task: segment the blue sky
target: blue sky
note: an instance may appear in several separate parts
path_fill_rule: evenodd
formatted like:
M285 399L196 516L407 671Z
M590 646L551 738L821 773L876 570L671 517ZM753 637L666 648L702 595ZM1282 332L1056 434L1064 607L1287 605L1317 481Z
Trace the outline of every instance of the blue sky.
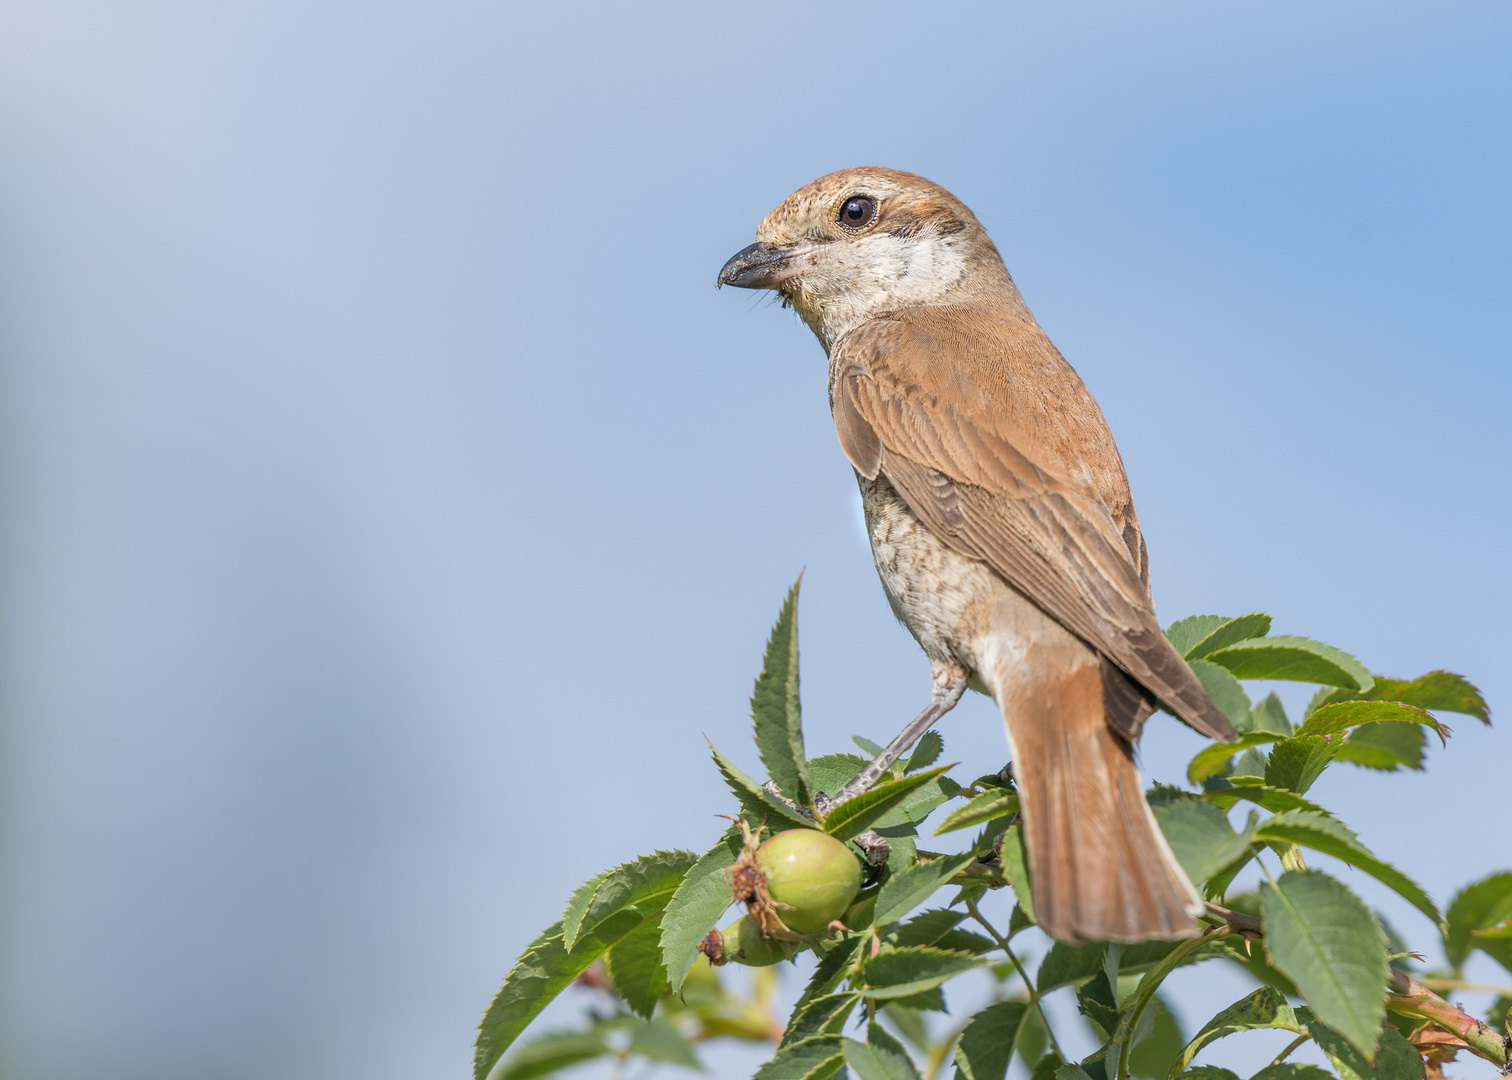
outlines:
M379 3L13 5L0 35L0 444L3 594L3 1043L17 1077L380 1077L459 1075L481 1010L518 952L585 877L654 846L707 847L727 806L702 735L746 760L750 680L782 593L803 567L804 708L812 750L841 750L854 730L885 738L926 699L927 664L889 614L860 536L853 482L828 422L820 347L788 311L711 282L768 208L814 176L857 163L915 170L953 189L984 221L1041 322L1099 399L1123 449L1145 531L1161 617L1268 610L1278 631L1318 636L1392 676L1449 666L1478 682L1496 709L1509 699L1508 449L1510 12L1498 3L850 5L492 5ZM1422 776L1331 771L1317 794L1437 896L1505 865L1506 731L1465 721ZM991 706L977 699L945 723L947 749L971 773L1005 757ZM1144 750L1150 776L1174 779L1195 738L1157 723ZM1427 923L1354 874L1348 879L1414 938Z

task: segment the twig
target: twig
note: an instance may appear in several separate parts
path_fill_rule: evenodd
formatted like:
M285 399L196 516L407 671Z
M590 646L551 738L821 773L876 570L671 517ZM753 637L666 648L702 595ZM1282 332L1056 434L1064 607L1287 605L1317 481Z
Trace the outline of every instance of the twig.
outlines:
M1281 1063L1294 1051L1304 1043L1308 1041L1311 1037L1310 1033L1303 1033L1285 1047L1273 1060L1270 1064L1273 1066Z
M1200 936L1183 941L1141 979L1132 1005L1118 1025L1113 1041L1121 1043L1114 1080L1126 1080L1129 1076L1129 1060L1132 1049L1133 1034L1145 1009L1163 981L1189 954L1204 945L1235 933L1239 929L1235 925L1225 922Z
M1051 1047L1062 1061L1067 1060L1061 1050L1041 1004L1041 996L1008 942L980 913L975 899L967 899L966 905L973 918L985 928L1003 950L1027 988L1030 1003L1039 1013Z
M1398 969L1390 968L1388 979L1388 1007L1397 1012L1426 1019L1463 1040L1472 1052L1498 1065L1506 1075L1512 1056L1512 1038L1502 1035L1480 1020L1472 1017L1447 1002L1425 986Z

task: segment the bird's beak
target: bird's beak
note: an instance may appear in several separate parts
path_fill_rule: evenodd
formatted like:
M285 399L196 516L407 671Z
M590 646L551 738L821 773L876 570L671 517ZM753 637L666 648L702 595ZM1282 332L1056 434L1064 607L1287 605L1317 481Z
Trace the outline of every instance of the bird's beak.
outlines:
M811 249L807 246L787 248L758 242L744 248L729 259L723 266L716 279L716 286L728 285L750 289L774 289L802 271L801 259Z

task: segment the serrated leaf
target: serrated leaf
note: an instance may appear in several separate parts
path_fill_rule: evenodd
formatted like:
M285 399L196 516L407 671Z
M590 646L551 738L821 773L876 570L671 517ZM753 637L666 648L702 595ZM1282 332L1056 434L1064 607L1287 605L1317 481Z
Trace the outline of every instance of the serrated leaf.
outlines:
M1180 1080L1239 1080L1237 1074L1225 1068L1209 1065L1203 1065L1191 1068L1179 1075Z
M762 672L756 681L751 701L755 738L760 758L770 777L785 796L803 805L811 804L811 790L807 770L801 719L798 633L796 619L796 607L802 576L788 592L765 649Z
M1383 771L1394 771L1403 767L1418 771L1423 769L1426 734L1421 727L1392 723L1364 724L1350 732L1337 755L1336 760Z
M816 1036L841 1033L845 1022L861 998L859 993L852 991L829 994L809 1000L794 1012L784 1032L780 1045L785 1046Z
M1307 791L1337 754L1343 740L1316 735L1299 735L1280 739L1271 749L1264 772L1265 781L1268 786L1290 790L1300 795Z
M1121 1014L1116 1000L1116 973L1111 982L1105 969L1077 987L1076 996L1078 1011L1102 1030L1102 1037L1105 1041L1109 1035L1117 1031ZM1111 950L1114 946L1105 949L1105 965L1112 959Z
M954 1053L956 1069L955 1080L1004 1080L1020 1032L1029 1010L1026 1001L1012 1000L990 1005L974 1015L963 1030Z
M1103 943L1072 945L1055 942L1040 964L1035 980L1036 988L1042 996L1059 987L1075 984L1103 972L1108 947ZM1181 941L1149 941L1122 947L1118 961L1120 974L1133 974L1147 970L1166 958ZM1193 962L1200 954L1200 950L1188 959Z
M905 774L914 772L932 765L943 751L943 740L937 731L930 730L923 735L915 746L903 770Z
M966 913L947 909L931 909L919 913L907 922L900 925L888 937L889 942L899 946L918 945L932 945L951 950L982 954L996 947L994 942L981 935L959 928L959 923L966 917Z
M1179 864L1194 883L1201 883L1249 854L1250 835L1235 833L1222 809L1210 802L1193 797L1172 802L1155 811L1156 820Z
M1236 617L1228 617L1208 615L1191 616L1173 623L1164 631L1167 637L1188 662L1200 658L1222 647L1244 640L1263 637L1270 631L1271 619L1267 614L1257 613Z
M1256 638L1231 644L1208 655L1207 660L1226 668L1240 679L1269 679L1311 682L1348 688L1368 693L1374 681L1370 673L1356 658L1336 648L1305 637L1284 635Z
M852 735L852 742L870 756L870 759L874 759L882 753L883 747L879 744L861 735Z
M1255 729L1251 701L1237 678L1225 668L1205 660L1189 661L1190 667L1217 706L1229 720L1236 732L1243 733Z
M1200 784L1208 778L1221 774L1229 765L1235 754L1246 748L1274 743L1283 737L1273 732L1252 731L1241 735L1234 743L1228 744L1215 742L1197 753L1188 765L1187 776L1191 783Z
M950 766L944 766L896 779L880 782L870 789L831 809L825 816L823 827L826 832L838 839L849 840L871 827L889 811L901 805L908 796L943 774Z
M981 966L984 961L976 956L925 946L910 946L883 952L864 961L861 968L862 992L867 997L880 1000L904 998L934 989L960 973Z
M588 933L600 922L633 906L648 914L653 911L660 914L699 858L694 853L682 850L656 852L621 865L603 876L595 890L582 920L579 935ZM578 948L575 941L571 950Z
M576 939L589 905L599 885L608 875L608 871L590 879L575 890L571 896L563 917L563 935L564 947L570 952Z
M1022 825L1014 825L1004 831L1000 854L1000 863L1014 893L1017 903L1029 920L1037 925L1032 895L1032 886Z
M667 975L659 945L660 929L658 922L648 919L606 952L604 961L616 991L633 1013L649 1020L658 1002L668 989Z
M1263 780L1268 762L1270 756L1256 747L1249 747L1244 750L1233 764L1228 777L1230 780L1246 778Z
M868 759L852 754L830 754L810 759L808 765L811 782L815 791L831 796L836 794L868 764Z
M1231 776L1224 780L1212 780L1202 796L1227 811L1240 800L1248 801L1274 813L1290 810L1306 810L1327 814L1323 808L1293 791L1267 786L1260 777L1241 777Z
M845 1067L843 1037L836 1035L824 1035L810 1038L779 1049L774 1057L756 1072L753 1080L827 1080Z
M1401 702L1421 709L1464 713L1490 724L1490 712L1483 697L1477 688L1462 676L1439 669L1412 680L1400 680L1377 676L1374 687L1367 693L1353 694L1341 689L1319 694L1310 705L1309 711L1327 704L1353 698Z
M1261 823L1255 833L1256 840L1298 844L1337 858L1377 879L1401 896L1429 918L1436 925L1441 925L1444 920L1431 899L1415 882L1373 854L1346 825L1327 814L1315 811L1292 810L1279 813Z
M1298 730L1298 735L1325 735L1371 723L1408 723L1428 728L1443 737L1449 732L1427 711L1399 702L1387 701L1346 700L1322 705L1311 712Z
M964 806L952 812L933 832L936 836L974 826L990 820L1019 812L1019 799L1016 793L1003 789L991 789L973 798Z
M668 1018L658 1017L635 1028L632 1032L630 1051L652 1060L661 1061L693 1069L702 1069L702 1065L690 1043Z
M844 1043L846 1063L860 1080L920 1080L918 1071L902 1046L884 1029L874 1022L868 1025L868 1036L866 1044L847 1038Z
M1464 964L1471 950L1478 947L1486 951L1505 966L1512 970L1512 946L1498 956L1494 939L1476 938L1474 931L1488 929L1512 917L1512 872L1498 872L1461 889L1450 903L1445 918L1446 928L1444 936L1446 957L1456 970Z
M844 939L822 954L818 963L795 1007L795 1013L813 1000L831 993L853 961L867 938L858 935Z
M742 844L739 832L732 826L717 845L699 859L688 872L668 903L660 922L660 946L672 993L680 995L684 979L698 955L697 947L732 903L731 889L726 871L737 860Z
M1424 1068L1421 1056L1402 1034L1389 1024L1385 1025L1380 1034L1372 1060L1368 1060L1344 1038L1324 1024L1313 1022L1308 1025L1308 1031L1337 1071L1341 1080L1424 1080Z
M940 888L960 869L973 861L975 855L968 853L963 855L945 857L917 862L894 874L885 882L878 897L874 925L884 926L901 918Z
M781 799L773 795L743 772L710 743L710 747L715 763L730 789L740 801L744 809L756 820L767 819L780 823L781 828L797 827L818 828L814 821L808 820Z
M1293 727L1278 696L1273 691L1253 708L1254 730L1271 731L1283 735L1293 734Z
M1336 1080L1331 1074L1318 1066L1305 1063L1287 1061L1268 1065L1253 1076L1249 1080Z
M565 947L562 922L558 922L533 941L510 972L483 1019L475 1047L475 1077L490 1077L507 1049L535 1016L599 956L644 925L656 926L665 905L697 858L685 851L664 851L638 859L601 876L587 907L571 951Z
M939 776L933 782L922 787L907 797L900 808L908 820L916 825L923 822L933 811L958 794L961 790L961 786L947 776Z
M1173 1078L1182 1073L1199 1051L1212 1042L1238 1032L1263 1028L1278 1028L1299 1034L1306 1030L1283 995L1273 987L1263 986L1217 1013L1186 1045L1177 1056L1169 1074Z
M554 1031L544 1033L520 1045L507 1061L502 1062L494 1074L496 1080L533 1080L610 1053L611 1049L600 1034L592 1031Z
M1320 870L1289 870L1273 885L1266 883L1261 886L1266 952L1272 964L1294 982L1318 1019L1340 1033L1367 1058L1372 1056L1385 1014L1383 989L1388 970L1379 927L1369 909L1347 888Z

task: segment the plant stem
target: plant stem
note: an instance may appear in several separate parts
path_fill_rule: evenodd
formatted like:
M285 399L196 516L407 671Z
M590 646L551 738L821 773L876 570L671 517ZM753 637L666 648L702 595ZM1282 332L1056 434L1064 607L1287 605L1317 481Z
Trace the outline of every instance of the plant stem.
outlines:
M1459 1037L1471 1051L1507 1070L1512 1053L1512 1040L1502 1035L1480 1020L1469 1016L1442 999L1430 989L1396 968L1390 968L1388 978L1388 1007L1396 1012L1423 1018Z
M1303 1033L1283 1049L1273 1060L1270 1064L1275 1065L1280 1064L1294 1051L1304 1043L1308 1041L1312 1036L1308 1033Z
M1029 994L1029 1001L1039 1014L1051 1047L1063 1062L1067 1060L1061 1050L1041 1003L1040 994L1006 939L990 924L980 912L975 899L967 899L966 905L973 918L985 929L1003 950L1025 984Z
M1156 966L1145 975L1139 984L1134 1002L1119 1025L1112 1041L1120 1043L1115 1080L1129 1080L1129 1060L1132 1049L1132 1036L1145 1009L1153 998L1161 983L1180 963L1186 956L1204 945L1235 933L1238 927L1226 922L1195 938L1189 939L1181 943Z

